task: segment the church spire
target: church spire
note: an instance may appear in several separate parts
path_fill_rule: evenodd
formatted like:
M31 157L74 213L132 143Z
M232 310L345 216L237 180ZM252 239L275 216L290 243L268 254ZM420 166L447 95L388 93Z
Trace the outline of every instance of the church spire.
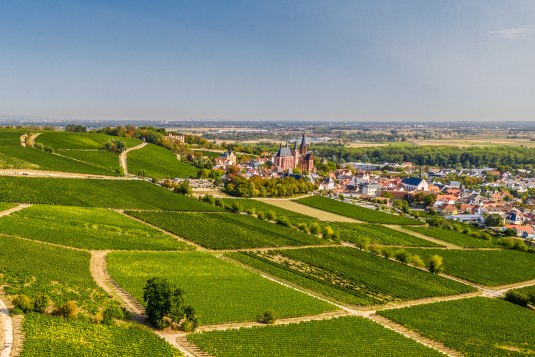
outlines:
M307 151L306 144L305 133L303 133L300 148L300 153L303 157L305 155Z

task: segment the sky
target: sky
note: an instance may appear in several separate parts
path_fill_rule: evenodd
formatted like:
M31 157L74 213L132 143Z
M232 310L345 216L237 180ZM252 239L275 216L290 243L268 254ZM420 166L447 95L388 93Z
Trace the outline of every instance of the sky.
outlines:
M61 0L0 0L0 116L87 120L265 120L370 121L535 121L535 0L454 0L440 1L418 0L201 0L99 0L83 1Z

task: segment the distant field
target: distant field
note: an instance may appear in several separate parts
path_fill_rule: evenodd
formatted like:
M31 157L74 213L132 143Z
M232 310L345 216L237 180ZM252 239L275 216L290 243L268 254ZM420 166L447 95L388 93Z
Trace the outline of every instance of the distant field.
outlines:
M314 290L322 294L347 303L357 305L377 305L395 302L456 294L473 291L472 287L429 273L351 248L341 247L333 248L309 248L261 253L233 253L227 254L232 258L303 287Z
M166 189L144 181L128 180L75 179L47 178L13 177L0 177L0 202L31 203L48 204L72 206L101 207L131 209L152 209L198 211L217 211L219 208L172 192Z
M332 228L340 233L341 240L355 243L359 242L364 238L368 238L371 244L393 245L423 247L437 247L440 245L413 236L402 232L396 231L380 225L374 224L344 223L337 222L332 224Z
M107 141L112 140L120 140L124 142L127 147L132 147L141 143L142 141L138 139L110 136L110 135L94 133L56 132L44 131L36 138L35 142L51 146L55 149L102 149Z
M464 139L458 138L448 138L446 139L418 140L410 140L415 144L421 146L431 145L438 146L444 145L451 146L467 147L470 146L514 146L535 147L535 141L531 141L528 139L518 139L496 138L468 138Z
M0 168L5 169L32 169L67 172L101 175L114 175L116 167L112 169L107 167L99 166L92 163L76 161L66 157L33 148L26 148L19 146L17 147L0 147Z
M430 227L423 227L406 227L406 229L428 236L432 237L451 243L455 244L462 247L471 248L495 248L500 246L491 241L483 239L476 238L460 232L438 228Z
M372 223L407 225L423 224L422 222L411 218L390 214L357 206L355 205L320 196L310 196L296 200L299 203L309 206L355 219Z
M149 144L141 149L130 151L127 156L128 164L128 170L130 173L137 174L142 170L146 171L145 176L149 177L164 178L173 178L177 177L182 178L197 177L198 168L178 160L176 154L171 151L159 146L153 144Z
M86 208L42 205L29 207L5 217L0 217L0 233L25 237L31 239L80 248L99 250L186 250L193 248L178 240L157 230L110 210L95 208Z
M490 286L497 286L535 279L535 254L532 254L509 250L444 250L422 249L409 249L408 251L419 255L426 261L434 254L442 256L444 261L445 272L452 275L480 284Z
M404 325L416 331L425 336L443 343L449 347L455 349L468 356L510 356L531 355L535 354L535 319L532 312L526 309L502 300L477 297L467 299L421 305L402 309L379 311L379 314Z
M246 356L269 357L275 356L280 357L345 356L349 357L358 356L443 356L441 354L399 334L389 330L369 320L359 317L343 317L329 320L274 326L247 328L236 330L218 331L190 334L187 339L196 344L211 355L215 357L231 357Z
M202 325L241 321L255 321L258 315L267 310L271 310L281 317L301 316L335 310L334 306L263 278L256 274L208 254L199 252L177 253L133 253L122 252L108 254L108 269L114 280L131 293L138 301L142 303L143 287L148 279L154 277L163 277L174 283L185 291L185 301L195 307Z
M286 217L290 219L293 223L308 222L315 220L314 218L300 213L282 208L260 201L252 199L227 199L223 199L224 204L228 206L232 206L233 202L239 205L242 211L246 211L253 208L257 212L262 212L266 213L270 211L274 212L277 217Z
M56 305L60 305L69 300L74 300L82 307L93 314L111 301L108 295L98 287L90 274L89 267L90 253L55 247L52 247L7 236L0 236L0 285L4 285L4 291L9 295L24 294L33 298L40 293L46 293Z
M132 323L110 326L103 324L97 324L77 319L66 319L40 314L28 314L24 320L23 330L25 335L21 357L48 356L58 356L62 357L73 356L106 356L110 357L133 356L146 357L149 350L152 356L166 356L171 357L178 356L179 352L145 327Z
M324 244L329 242L318 237L301 232L297 230L244 215L232 213L208 213L204 214L194 213L148 212L127 212L134 216L156 225L210 249L228 249L287 246L314 244Z

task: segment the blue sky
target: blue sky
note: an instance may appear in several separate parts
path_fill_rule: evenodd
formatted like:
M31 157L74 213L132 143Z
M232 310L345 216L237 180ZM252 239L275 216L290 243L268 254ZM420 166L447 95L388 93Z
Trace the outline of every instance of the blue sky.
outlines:
M0 4L0 116L30 116L63 119L186 120L195 119L258 120L433 121L442 120L535 120L535 0L468 0L464 1L394 0L347 1L343 0L224 0L77 1L61 0L2 0Z

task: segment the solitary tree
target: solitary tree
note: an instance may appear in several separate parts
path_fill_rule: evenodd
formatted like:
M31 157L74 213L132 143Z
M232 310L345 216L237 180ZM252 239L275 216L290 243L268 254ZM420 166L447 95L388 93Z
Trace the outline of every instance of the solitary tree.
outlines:
M432 273L438 274L444 270L443 262L443 258L441 256L437 255L433 255L430 259L429 264L429 271Z

